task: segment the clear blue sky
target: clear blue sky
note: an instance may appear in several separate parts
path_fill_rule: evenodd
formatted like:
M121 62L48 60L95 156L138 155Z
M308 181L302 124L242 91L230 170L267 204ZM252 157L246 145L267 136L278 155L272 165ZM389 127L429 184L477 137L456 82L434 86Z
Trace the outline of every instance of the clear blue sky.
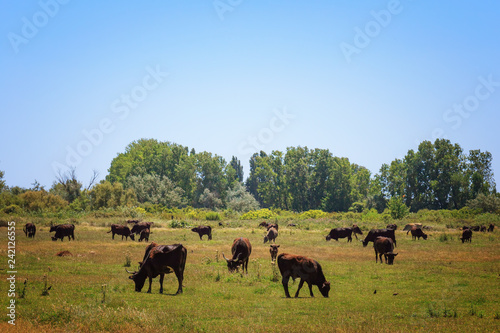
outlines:
M131 142L141 138L154 138L221 155L228 161L234 155L242 161L246 178L251 154L259 151L286 150L290 145L329 149L335 156L343 156L377 174L381 165L402 157L422 141L446 137L466 150L479 149L493 153L494 174L500 176L499 114L500 108L500 1L321 1L178 0L166 1L82 1L30 0L25 1L1 1L0 20L0 81L1 93L0 170L5 171L6 185L28 187L36 180L49 189L55 179L55 169L74 166L79 179L85 184L95 168L104 179L113 158Z

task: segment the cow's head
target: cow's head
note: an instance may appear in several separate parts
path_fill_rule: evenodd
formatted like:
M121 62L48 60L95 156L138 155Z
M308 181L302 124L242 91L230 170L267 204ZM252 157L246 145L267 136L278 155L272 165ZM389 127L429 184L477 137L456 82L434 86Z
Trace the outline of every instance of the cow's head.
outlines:
M387 263L388 265L392 265L394 262L394 258L399 254L397 253L388 253L386 254L387 258Z
M354 233L362 235L363 234L360 228L355 224L354 224L352 228L353 232Z
M428 235L426 234L422 234L423 239L426 240L427 240Z
M193 232L198 232L198 230L199 232L198 227L195 227L190 230Z
M270 251L271 257L273 260L277 257L278 249L280 245L270 245Z
M326 281L319 287L319 289L322 295L326 298L330 297L329 296L330 286L330 282Z
M326 241L330 241L331 240L331 236L329 233L326 237Z
M135 239L134 238L134 234L130 233L132 234L129 235L131 240L134 241Z
M140 277L139 272L131 272L126 269L124 270L128 271L126 272L133 275L129 276L129 279L133 280L135 284L135 291L137 292L141 292L146 280L146 278L145 276L141 276Z
M231 272L238 269L238 266L243 264L243 260L240 259L241 253L234 259L227 259L224 254L223 252L222 254L224 259L226 260L228 269Z
M51 237L52 241L56 241L59 239L56 237Z

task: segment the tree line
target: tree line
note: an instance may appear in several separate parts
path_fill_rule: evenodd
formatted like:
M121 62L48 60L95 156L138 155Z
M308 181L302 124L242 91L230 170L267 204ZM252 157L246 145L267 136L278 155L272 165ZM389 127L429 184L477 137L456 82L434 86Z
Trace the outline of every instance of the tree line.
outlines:
M197 152L179 144L151 139L141 139L131 143L113 159L105 179L96 184L96 172L86 187L77 179L75 170L57 176L51 188L47 191L35 181L32 189L8 188L3 180L4 173L0 171L0 209L16 209L16 206L29 211L69 209L80 211L141 205L172 208L192 207L214 209L229 209L240 212L264 208L272 208L299 212L311 210L322 210L326 212L360 212L366 209L375 209L380 212L393 205L402 205L403 210L417 211L423 209L460 209L472 203L480 196L486 197L495 204L499 201L491 165L492 157L491 153L473 149L466 154L458 144L452 144L449 140L423 141L417 151L409 150L403 159L396 159L389 164L383 164L378 172L373 176L367 168L350 162L348 158L335 156L327 149L309 149L305 147L288 147L286 152L278 151L255 153L250 159L249 175L245 181L241 162L235 156L228 162L220 156L207 152Z

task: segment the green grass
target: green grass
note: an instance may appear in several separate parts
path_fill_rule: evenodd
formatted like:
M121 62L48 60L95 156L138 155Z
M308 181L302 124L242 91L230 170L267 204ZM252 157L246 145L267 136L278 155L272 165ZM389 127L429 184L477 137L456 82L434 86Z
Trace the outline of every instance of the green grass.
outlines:
M182 243L188 250L183 295L174 296L178 283L173 273L165 277L163 295L159 293L159 278L153 279L152 294L146 294L147 284L141 293L136 293L123 265L130 259L132 271L142 258L146 244L110 238L109 228L82 223L76 224L76 241L51 242L47 226L40 227L34 240L24 237L21 224L17 224L16 258L18 291L22 290L24 280L28 279L23 298L17 298L17 332L42 331L127 331L148 332L159 331L202 332L252 331L315 332L339 331L344 332L460 332L494 332L499 328L500 298L498 276L500 269L500 233L474 233L472 243L462 244L459 240L459 231L436 226L437 231L430 231L428 240L412 241L407 232L396 231L398 255L394 265L376 264L372 244L364 248L356 239L325 242L327 231L340 222L306 220L296 228L280 226L278 239L279 251L309 256L319 261L332 286L329 299L322 298L317 287L313 287L316 298L310 298L307 285L301 290L299 299L286 299L276 267L271 264L268 244L263 244L264 230L257 227L258 221L227 221L228 226L220 228L213 222L213 241L200 241L198 235L187 228L170 228L167 223L156 222L150 239L163 244ZM232 240L240 236L248 237L253 246L248 275L228 272L222 254L229 255ZM2 316L0 331L15 330L7 323L8 317ZM0 287L7 291L6 274L2 272ZM4 246L0 260L6 268L7 254ZM73 256L57 257L56 253L65 249ZM0 237L6 240L7 228L0 228ZM298 280L290 286L290 294L295 294ZM44 274L50 289L45 297L41 294L46 288ZM1 306L5 309L8 299L3 296ZM103 220L95 225L106 225Z

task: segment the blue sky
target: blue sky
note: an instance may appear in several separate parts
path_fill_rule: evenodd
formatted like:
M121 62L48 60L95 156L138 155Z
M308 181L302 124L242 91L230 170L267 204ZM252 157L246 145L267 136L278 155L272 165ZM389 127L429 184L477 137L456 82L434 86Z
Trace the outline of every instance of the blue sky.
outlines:
M453 2L421 1L263 1L229 0L115 1L111 2L42 0L17 2L0 0L1 99L0 166L8 186L30 187L35 180L49 188L55 179L57 169L75 167L78 178L85 184L96 169L104 179L113 158L135 139L150 138L177 143L199 151L208 151L230 160L233 155L241 159L248 177L248 161L252 153L260 151L284 150L291 145L328 149L336 156L342 156L377 173L381 165L402 157L422 141L446 137L466 150L479 149L493 153L493 173L500 175L499 115L500 95L500 3L495 1L459 1Z

